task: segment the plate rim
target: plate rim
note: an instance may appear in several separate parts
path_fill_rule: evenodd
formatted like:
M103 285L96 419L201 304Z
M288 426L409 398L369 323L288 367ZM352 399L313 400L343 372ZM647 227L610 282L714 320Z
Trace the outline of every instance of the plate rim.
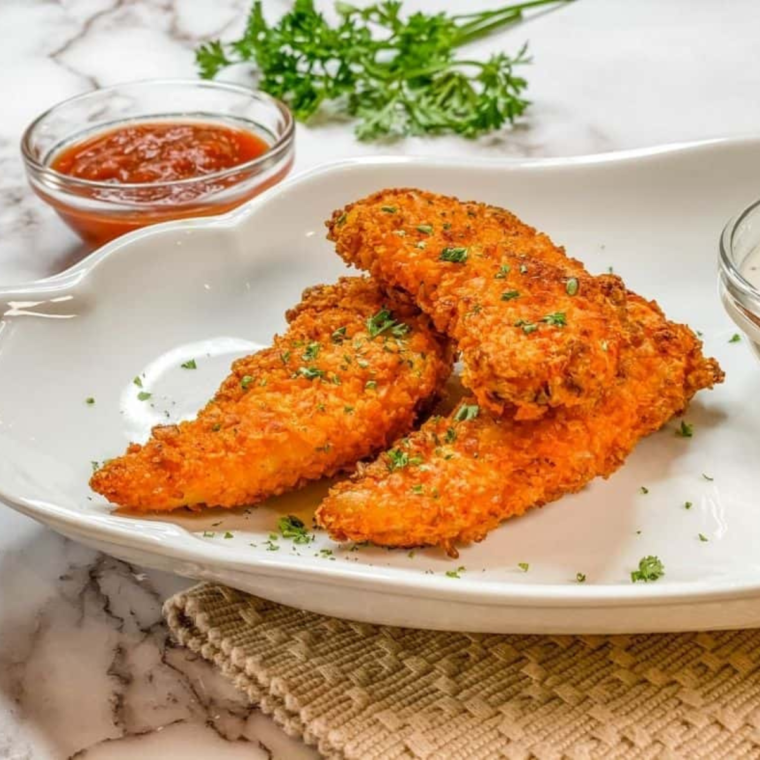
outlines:
M355 588L369 587L374 591L492 606L541 607L602 607L662 605L677 603L704 603L742 599L760 595L760 573L755 580L740 581L728 579L669 582L663 585L629 584L519 583L506 579L498 583L462 578L455 586L434 575L412 573L406 568L385 568L382 577L356 571L350 566L308 566L291 564L287 560L246 553L236 547L220 547L198 539L197 546L187 542L192 533L171 523L154 520L142 521L143 530L138 534L126 518L122 523L116 516L78 513L50 502L13 495L0 481L0 502L55 529L56 525L74 533L166 557L250 574L324 582L337 586ZM0 288L0 299L50 296L61 297L83 286L94 268L139 240L174 231L216 228L231 231L273 200L304 184L359 167L396 165L496 171L505 168L539 170L646 161L660 156L734 148L760 149L760 134L737 137L699 140L572 157L475 159L410 156L371 156L350 158L323 164L295 175L225 215L176 220L137 230L99 248L68 269L51 277ZM173 535L145 530L147 524L172 528Z

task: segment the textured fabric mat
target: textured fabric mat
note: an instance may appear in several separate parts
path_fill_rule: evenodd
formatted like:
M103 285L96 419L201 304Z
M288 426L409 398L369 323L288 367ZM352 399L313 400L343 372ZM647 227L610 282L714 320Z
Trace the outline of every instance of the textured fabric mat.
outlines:
M220 586L203 584L167 600L163 611L176 640L214 664L290 734L300 736L328 758L372 760L376 758L454 758L485 760L493 758L711 758L760 758L760 630L667 635L603 636L540 636L443 633L376 626L330 618L285 607Z

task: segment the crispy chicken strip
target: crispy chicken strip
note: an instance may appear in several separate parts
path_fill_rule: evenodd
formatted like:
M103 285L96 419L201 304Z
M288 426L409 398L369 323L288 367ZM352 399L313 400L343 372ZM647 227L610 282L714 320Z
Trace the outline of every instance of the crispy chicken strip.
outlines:
M435 417L374 462L359 468L353 478L335 486L318 509L317 520L337 540L369 541L388 546L440 545L453 554L455 542L479 541L503 520L582 488L596 476L607 477L618 468L641 438L656 430L684 408L696 391L722 381L723 373L715 360L702 357L701 343L688 327L668 322L656 304L629 293L629 306L635 327L633 345L623 352L620 374L607 394L592 409L561 408L532 423L494 418L479 410L474 399L465 400L449 418Z
M338 284L308 289L299 305L287 314L289 329L284 335L275 337L273 346L237 361L216 395L194 421L155 427L146 445L131 444L126 454L108 462L91 478L91 487L115 504L134 509L166 511L181 507L246 505L300 486L306 481L328 476L383 448L411 429L419 412L440 389L451 371L452 357L447 342L432 330L428 319L401 293L386 294L372 280L344 277Z
M328 222L328 237L346 262L368 271L383 283L406 290L432 319L438 329L456 340L464 364L462 383L476 395L480 404L496 415L505 414L519 419L536 419L552 407L572 407L594 401L616 377L621 350L628 336L624 286L617 276L590 276L579 261L567 257L563 249L504 209L412 189L384 190L335 212Z

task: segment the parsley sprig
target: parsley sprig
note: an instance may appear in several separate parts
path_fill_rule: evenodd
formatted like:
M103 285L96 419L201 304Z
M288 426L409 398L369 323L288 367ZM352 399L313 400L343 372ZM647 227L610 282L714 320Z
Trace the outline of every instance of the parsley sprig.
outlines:
M305 121L327 106L339 117L346 114L357 119L356 136L363 140L421 134L456 133L470 138L500 128L521 116L530 103L522 95L527 83L514 69L530 62L525 44L513 57L501 51L484 61L455 57L456 49L521 20L525 9L567 0L529 0L492 10L458 14L417 12L402 18L400 0L386 0L360 8L346 2L336 2L337 23L332 25L315 9L314 0L296 0L292 9L271 26L264 18L261 0L255 0L243 37L227 45L213 40L196 49L196 61L202 78L211 78L227 66L248 60L258 69L258 87L287 103L298 120Z

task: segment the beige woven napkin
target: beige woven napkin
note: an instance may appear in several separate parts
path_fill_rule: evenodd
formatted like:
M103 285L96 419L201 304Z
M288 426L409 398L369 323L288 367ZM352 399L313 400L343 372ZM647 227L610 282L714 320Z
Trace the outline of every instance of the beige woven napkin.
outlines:
M376 758L470 758L480 760L495 758L554 760L560 758L760 758L760 630L667 635L605 636L538 636L441 633L370 625L330 618L281 606L221 586L201 584L166 601L164 612L176 640L213 663L289 733L301 737L329 758L372 760Z

